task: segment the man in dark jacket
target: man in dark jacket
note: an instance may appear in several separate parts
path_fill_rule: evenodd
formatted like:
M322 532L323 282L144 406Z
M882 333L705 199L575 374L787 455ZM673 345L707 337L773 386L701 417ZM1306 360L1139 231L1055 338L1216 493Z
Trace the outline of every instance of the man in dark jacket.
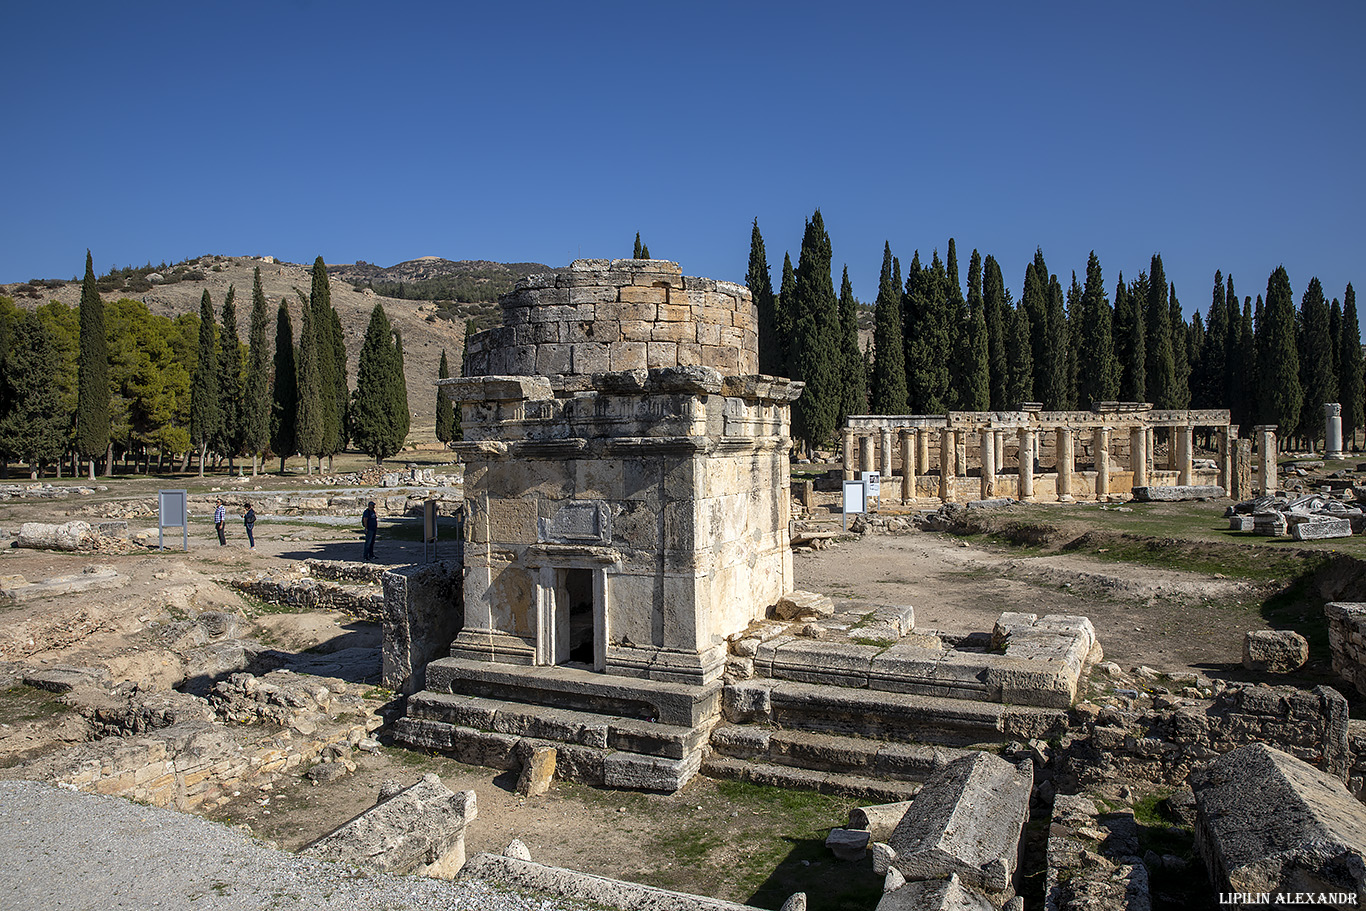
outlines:
M362 515L362 522L365 534L365 542L363 556L364 561L374 561L374 547L377 530L377 518L374 501L370 501Z

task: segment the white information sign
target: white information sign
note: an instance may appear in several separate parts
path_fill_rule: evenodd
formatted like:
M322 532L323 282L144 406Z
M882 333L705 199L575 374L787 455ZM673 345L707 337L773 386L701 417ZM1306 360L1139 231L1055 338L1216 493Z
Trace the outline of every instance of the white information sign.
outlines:
M867 487L867 496L874 498L880 498L880 473L877 471L866 471L862 473L863 481Z
M847 531L847 519L850 514L862 514L867 512L867 488L865 482L861 480L844 480L843 485L843 501L844 527Z

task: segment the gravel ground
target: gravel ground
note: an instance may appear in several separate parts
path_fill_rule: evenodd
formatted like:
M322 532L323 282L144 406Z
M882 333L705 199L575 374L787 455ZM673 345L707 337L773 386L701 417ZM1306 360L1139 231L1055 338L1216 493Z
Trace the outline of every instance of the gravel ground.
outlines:
M61 909L252 909L297 908L355 911L438 909L456 911L583 911L574 905L502 891L477 882L448 882L424 878L354 873L344 865L304 858L263 846L241 832L197 817L114 798L80 793L36 782L0 781L0 906L10 911Z

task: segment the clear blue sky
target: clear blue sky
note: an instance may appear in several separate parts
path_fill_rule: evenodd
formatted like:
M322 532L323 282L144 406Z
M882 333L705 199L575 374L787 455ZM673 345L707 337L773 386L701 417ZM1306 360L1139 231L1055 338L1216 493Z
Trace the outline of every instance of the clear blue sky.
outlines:
M971 249L995 255L1016 298L1036 245L1065 285L1095 249L1111 293L1119 270L1132 278L1158 250L1187 310L1208 307L1214 269L1233 273L1240 295L1264 293L1269 272L1284 263L1297 299L1315 274L1330 298L1366 281L1366 74L1366 3L709 3L304 3L10 3L5 11L0 282L77 274L90 247L97 269L216 253L387 265L419 256L564 264L577 257L628 257L637 230L656 257L680 261L686 273L744 281L753 218L763 231L776 286L785 249L796 261L805 219L820 206L834 243L835 277L846 262L859 299L874 298L884 239L905 263L956 238L964 283Z

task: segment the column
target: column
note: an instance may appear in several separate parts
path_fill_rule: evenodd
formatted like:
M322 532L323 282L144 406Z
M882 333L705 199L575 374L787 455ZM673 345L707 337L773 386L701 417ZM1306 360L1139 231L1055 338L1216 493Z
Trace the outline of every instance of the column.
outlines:
M928 428L916 432L916 463L919 474L928 474L930 465L930 433Z
M1130 435L1130 465L1132 473L1132 487L1148 487L1147 454L1147 445L1149 437L1149 430L1141 425L1132 429Z
M855 454L854 434L852 430L846 427L843 431L843 474L844 480L853 480L857 477L854 462Z
M1109 454L1110 428L1106 427L1098 427L1094 430L1093 445L1095 453L1095 467L1096 471L1095 490L1097 500L1104 500L1109 493L1110 452Z
M1177 471L1180 469L1178 436L1179 436L1179 429L1175 427L1168 427L1168 470Z
M1323 405L1325 420L1325 444L1324 459L1344 459L1341 413L1341 403L1327 403Z
M1258 474L1258 484L1263 494L1273 496L1278 486L1277 469L1277 442L1276 433L1277 425L1256 425L1253 430L1258 442L1259 451L1257 456Z
M1007 433L1001 429L995 432L995 458L994 473L999 475L1004 471L1006 443Z
M944 502L949 502L953 500L953 488L956 444L956 432L947 428L940 431L940 499Z
M1056 485L1057 498L1061 501L1070 501L1072 496L1071 490L1072 475L1074 464L1073 431L1069 428L1060 427L1056 431L1055 439Z
M860 436L859 441L859 450L860 454L858 467L860 472L875 470L874 451L874 440L872 434L868 433Z
M880 433L881 456L879 473L883 483L890 482L893 475L893 463L892 432L890 427L882 427Z
M981 476L981 497L986 500L995 496L996 480L996 461L995 446L996 432L992 430L982 430L981 435L981 459L982 463Z
M1156 456L1156 437L1154 428L1149 427L1146 431L1145 445L1143 450L1144 456L1145 478L1145 484L1150 482L1153 472L1156 466L1155 462Z
M968 472L967 450L968 434L964 431L955 431L955 475L961 477L967 476Z
M1216 483L1225 490L1226 494L1232 496L1232 447L1230 443L1230 426L1224 426L1217 429L1217 454L1218 475Z
M900 436L903 469L902 498L903 504L915 503L916 495L917 466L916 461L916 438L919 433L916 429L902 430Z
M1033 473L1035 438L1035 431L1029 429L1021 428L1018 432L1018 498L1023 501L1030 501L1034 500Z
M1180 427L1173 428L1178 476L1177 481L1178 486L1190 486L1192 482L1192 473L1193 427L1188 424Z

